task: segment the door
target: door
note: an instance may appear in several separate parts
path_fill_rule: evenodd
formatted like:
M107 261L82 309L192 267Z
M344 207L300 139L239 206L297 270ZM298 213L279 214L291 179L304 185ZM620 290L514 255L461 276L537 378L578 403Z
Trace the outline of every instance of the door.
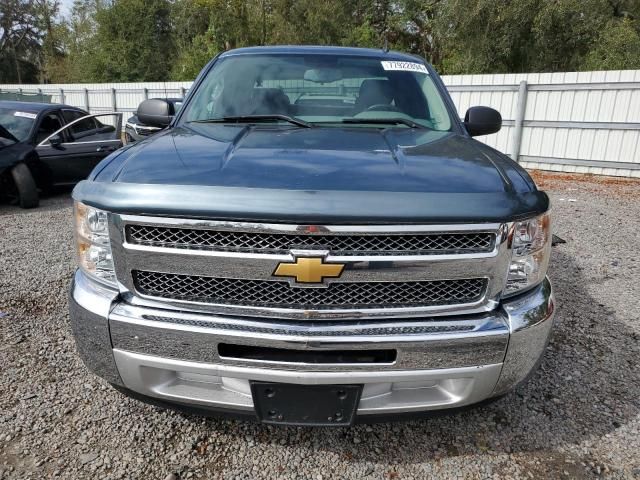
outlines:
M35 143L38 145L45 141L51 136L62 129L64 125L60 112L50 112L43 115L38 121L35 136ZM65 174L59 169L51 170L49 161L44 161L38 167L38 177L42 177L43 183L49 185L60 183ZM57 151L53 150L49 155L44 151L46 158L56 156ZM39 154L43 149L35 147Z
M68 121L67 125L56 131L38 144L37 151L41 161L52 178L52 184L59 185L76 183L86 178L97 164L108 155L122 146L120 135L122 120L122 113L115 113L88 115L76 110L66 110L62 113Z

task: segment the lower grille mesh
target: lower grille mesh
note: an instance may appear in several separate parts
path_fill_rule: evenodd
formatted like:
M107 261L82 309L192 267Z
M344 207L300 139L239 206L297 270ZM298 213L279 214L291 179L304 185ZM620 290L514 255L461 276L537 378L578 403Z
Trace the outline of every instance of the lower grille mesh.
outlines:
M409 282L362 282L354 283L338 282L330 284L327 288L295 288L283 281L254 280L222 278L143 271L133 271L134 281L137 290L144 295L218 304L261 306L304 309L356 308L428 306L471 303L481 299L485 291L487 282L484 278Z

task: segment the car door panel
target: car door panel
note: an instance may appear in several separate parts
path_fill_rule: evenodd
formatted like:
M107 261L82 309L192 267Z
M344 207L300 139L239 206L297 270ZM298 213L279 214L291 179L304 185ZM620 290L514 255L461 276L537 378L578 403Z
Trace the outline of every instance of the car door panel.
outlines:
M64 180L65 175L64 171L55 167L58 163L61 152L49 144L45 148L35 147L40 160L40 167L42 171L43 178L47 184L57 184ZM49 112L42 116L38 121L36 136L36 142L42 142L63 128L62 118L59 112Z
M65 141L56 147L45 141L40 144L37 149L41 159L54 174L55 184L73 184L86 178L97 164L108 155L122 146L122 142L119 136L122 114L97 114L99 115L86 116L71 122L57 134L64 134ZM80 132L73 130L74 125L77 126L79 122L91 120L96 117L105 117L108 116L116 116L116 126L105 126L98 121L94 128L85 129Z

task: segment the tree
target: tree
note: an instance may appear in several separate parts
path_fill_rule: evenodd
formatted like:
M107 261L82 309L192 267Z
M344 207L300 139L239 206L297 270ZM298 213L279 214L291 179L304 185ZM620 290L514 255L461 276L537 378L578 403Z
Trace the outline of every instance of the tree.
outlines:
M168 0L114 0L111 5L97 10L96 15L97 31L93 40L95 49L87 60L91 78L96 81L113 82L163 81L168 79L174 56L174 48L170 18L170 4Z
M48 75L53 83L90 82L96 80L93 75L93 57L100 49L96 39L97 24L96 20L97 12L108 7L105 0L76 0L71 10L70 15L58 24L56 32L56 38L62 53L47 63Z
M438 20L438 13L441 8L442 0L406 0L397 3L401 6L398 14L394 16L395 20L393 25L397 35L394 41L394 46L403 50L418 53L432 63L437 65L441 64L442 49L441 40L435 32Z
M67 26L59 17L60 0L8 0L0 3L0 81L10 82L45 83L56 81L65 67L65 42Z
M63 49L62 38L64 34L64 26L57 21L60 6L60 2L57 0L50 1L46 0L37 0L34 2L40 29L42 33L42 38L40 52L38 57L39 77L39 83L50 83L57 74L56 71L59 65L64 62L65 53Z
M267 0L182 0L174 4L173 15L178 56L172 68L172 78L180 80L193 79L206 63L217 54L227 49L245 46L258 45L264 42L267 30L271 30L267 24L271 17L271 2Z
M630 21L640 15L640 3L636 0L448 0L441 2L435 17L435 36L442 46L442 60L435 62L447 73L471 73L568 71L589 68L599 68L607 64L625 65L628 69L636 65L631 56L608 51L607 45L625 49L624 41L632 42L639 31L637 23ZM631 23L620 23L626 17ZM600 66L598 59L606 63Z
M354 2L335 0L273 0L273 29L267 43L278 44L290 44L325 45L329 44L340 45L342 40L354 25L350 20L350 8Z
M441 3L436 19L435 34L442 44L442 56L440 66L448 73L517 72L526 70L533 52L532 25L540 0L450 0Z
M59 16L59 0L0 0L0 81L50 81L71 82L186 80L193 79L205 64L218 53L236 47L277 44L326 44L381 48L387 43L389 48L422 55L444 73L482 73L574 70L612 68L639 68L640 0L131 0L76 0L70 16L64 19Z
M633 69L640 69L640 35L637 27L633 21L628 18L621 20L611 20L603 30L594 46L588 53L582 66L586 70L610 70Z
M541 6L534 17L532 31L533 35L531 49L533 53L530 57L528 68L532 71L572 71L580 69L586 55L592 46L597 43L599 35L613 14L612 6L608 0L574 0L548 1L541 2Z
M37 11L34 2L21 0L3 0L0 4L0 81L10 83L28 81L36 81L38 66L37 58L40 48L40 41L42 37L37 16Z

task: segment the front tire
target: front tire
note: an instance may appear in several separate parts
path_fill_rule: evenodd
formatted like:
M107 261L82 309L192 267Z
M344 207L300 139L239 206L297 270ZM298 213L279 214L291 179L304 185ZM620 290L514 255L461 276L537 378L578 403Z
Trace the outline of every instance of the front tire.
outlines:
M21 208L36 208L39 204L39 199L37 187L32 175L27 165L23 163L19 163L11 169L11 174L17 193L18 199L18 203Z

